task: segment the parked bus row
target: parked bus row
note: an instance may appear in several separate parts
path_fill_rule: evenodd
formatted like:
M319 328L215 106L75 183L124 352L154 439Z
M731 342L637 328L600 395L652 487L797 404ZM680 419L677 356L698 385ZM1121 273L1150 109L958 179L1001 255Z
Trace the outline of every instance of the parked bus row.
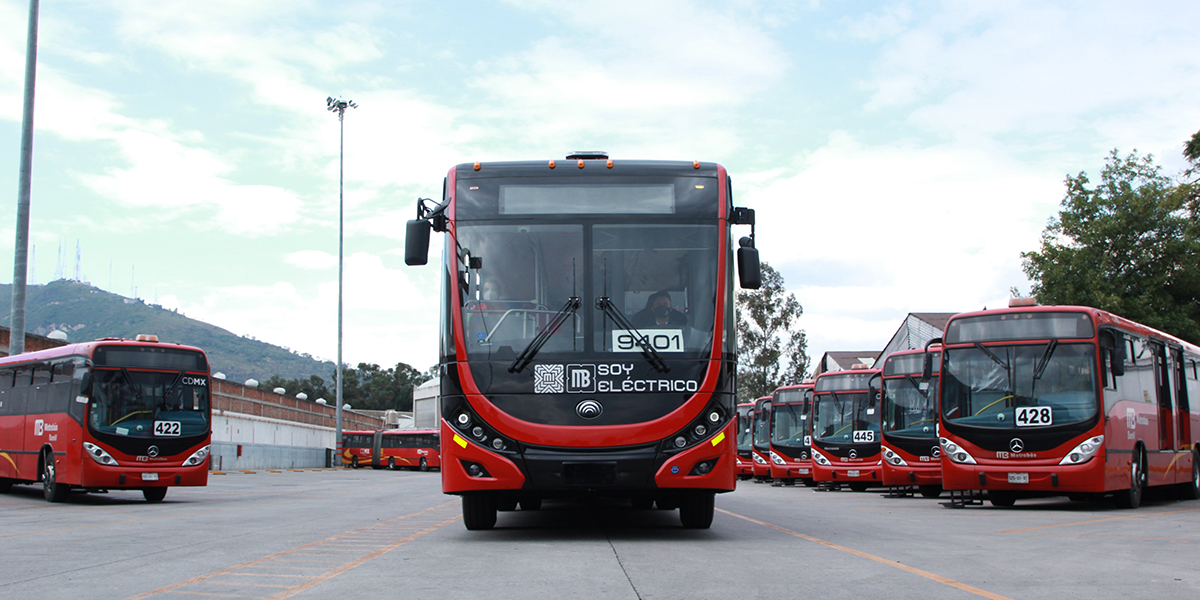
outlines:
M1010 506L1022 498L1063 495L1073 500L1111 499L1121 507L1137 508L1147 487L1173 486L1186 498L1200 498L1200 348L1175 337L1092 307L1040 306L1017 300L1005 309L958 314L948 321L943 337L921 349L898 352L886 357L881 369L856 369L823 373L811 382L779 389L771 396L741 406L739 426L740 477L865 490L872 487L903 489L934 498L947 489L958 503L974 503L986 496L994 506Z

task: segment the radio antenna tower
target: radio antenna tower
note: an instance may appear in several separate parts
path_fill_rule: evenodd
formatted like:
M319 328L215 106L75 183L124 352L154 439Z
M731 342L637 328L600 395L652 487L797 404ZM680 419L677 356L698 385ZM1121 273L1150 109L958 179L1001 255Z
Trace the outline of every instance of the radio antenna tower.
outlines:
M76 257L75 264L75 269L74 278L76 282L82 282L81 265L81 243L79 239L77 239Z

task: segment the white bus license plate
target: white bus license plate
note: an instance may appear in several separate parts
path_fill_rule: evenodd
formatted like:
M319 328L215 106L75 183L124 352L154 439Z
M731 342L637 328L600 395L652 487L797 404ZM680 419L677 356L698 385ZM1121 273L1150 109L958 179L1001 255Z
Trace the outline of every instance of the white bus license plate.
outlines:
M1008 483L1013 484L1029 484L1029 473L1008 473Z
M141 473L141 477L143 481L158 481L158 473Z
M850 470L848 471L847 472L847 476L850 477L859 477L860 473L859 470Z
M798 469L798 473L802 475L806 475L809 474L809 469L805 468L800 468L802 469Z

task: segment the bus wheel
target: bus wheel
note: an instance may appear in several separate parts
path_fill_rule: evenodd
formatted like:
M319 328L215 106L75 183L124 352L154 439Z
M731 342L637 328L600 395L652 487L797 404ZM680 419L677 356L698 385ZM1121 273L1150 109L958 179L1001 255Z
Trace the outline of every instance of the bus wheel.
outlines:
M680 519L683 527L691 529L708 529L711 525L714 516L715 496L714 492L699 492L685 496L681 499L680 508Z
M521 499L519 502L521 510L526 511L535 511L540 509L542 504L542 499L539 497L527 497Z
M817 486L817 482L813 479L809 478L810 479L804 479L803 482L806 487L815 487Z
M422 457L420 461L419 468L420 472L427 472L429 469L426 458Z
M1016 498L1015 494L1010 491L994 490L988 492L989 499L992 505L998 507L1010 507L1014 506Z
M1200 498L1200 455L1193 454L1192 461L1192 474L1191 481L1181 485L1181 498L1191 500ZM3 489L3 484L0 484L0 489Z
M0 478L0 493L6 493L10 491L13 484L13 480L5 478Z
M1121 508L1132 509L1138 508L1147 482L1147 475L1145 465L1144 452L1140 449L1135 450L1131 465L1131 485L1129 489L1119 491L1114 495L1117 506Z
M942 487L939 485L920 485L918 488L921 495L926 498L939 498L942 492Z
M156 488L145 488L142 490L144 498L148 502L160 502L165 498L168 488L164 487L158 487Z
M393 457L389 457L387 467L390 470L395 470L395 461Z
M852 491L859 492L865 492L868 488L868 484L859 482L851 483L850 482L849 486Z
M50 502L61 502L65 500L69 491L69 486L57 482L56 477L56 466L54 456L52 452L46 452L44 456L43 489L45 499Z
M351 467L354 469L358 469L359 467L358 457L352 457L351 462Z
M492 529L496 523L497 509L495 498L487 495L464 495L462 499L463 521L467 530L485 530Z

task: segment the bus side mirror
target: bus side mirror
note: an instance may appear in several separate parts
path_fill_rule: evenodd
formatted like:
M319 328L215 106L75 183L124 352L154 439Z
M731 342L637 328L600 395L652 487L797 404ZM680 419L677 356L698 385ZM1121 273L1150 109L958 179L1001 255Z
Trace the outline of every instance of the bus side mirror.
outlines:
M929 352L929 346L942 343L942 338L935 338L928 341L925 346L925 352L923 360L923 366L921 378L921 382L927 382L932 378L933 362L933 354Z
M81 380L80 386L81 394L88 394L92 381L92 374L90 371L83 374Z
M753 247L753 240L748 237L742 237L739 241L740 246L737 252L737 264L740 287L744 289L759 289L761 285L761 270L758 250Z
M405 264L411 266L425 265L428 261L428 256L430 233L432 226L430 222L424 219L416 219L407 221L405 247Z

